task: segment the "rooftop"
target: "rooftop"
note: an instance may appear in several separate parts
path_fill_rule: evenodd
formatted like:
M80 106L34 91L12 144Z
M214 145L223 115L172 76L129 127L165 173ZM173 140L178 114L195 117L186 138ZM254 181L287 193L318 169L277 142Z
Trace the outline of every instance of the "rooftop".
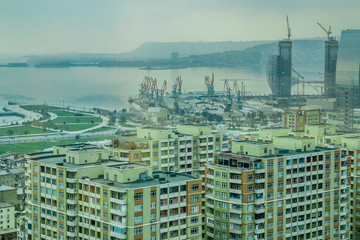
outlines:
M0 202L0 208L1 208L9 207L14 206L9 204L4 202Z
M273 145L273 143L264 142L254 141L244 140L240 140L242 141L235 141L233 142L243 143L251 145L255 145L259 146L266 145Z
M16 188L4 185L0 185L0 193L2 191L15 190Z
M153 177L149 178L144 181L140 180L134 181L136 182L122 183L116 182L109 180L108 180L101 178L95 179L91 179L91 182L95 182L101 184L108 185L116 188L123 189L134 189L146 187L153 186L161 185L165 183L174 183L179 182L200 179L187 174L179 173L168 172L160 171L154 171L153 173Z
M104 165L119 164L119 161L109 160L104 160L101 162L92 163L82 164L75 164L66 162L65 155L50 155L52 156L42 157L44 158L31 159L34 160L39 161L48 165L59 166L66 168L75 169L79 169L93 166Z
M14 174L18 174L25 173L25 170L20 168L21 169L9 169L8 171L4 170L0 170L0 176Z

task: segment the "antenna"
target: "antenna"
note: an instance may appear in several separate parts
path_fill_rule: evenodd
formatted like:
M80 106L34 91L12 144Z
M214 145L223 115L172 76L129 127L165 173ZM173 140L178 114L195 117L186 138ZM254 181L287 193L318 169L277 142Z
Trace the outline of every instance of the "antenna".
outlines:
M288 16L286 16L287 25L288 35L288 41L290 41L291 33L291 29L289 23Z

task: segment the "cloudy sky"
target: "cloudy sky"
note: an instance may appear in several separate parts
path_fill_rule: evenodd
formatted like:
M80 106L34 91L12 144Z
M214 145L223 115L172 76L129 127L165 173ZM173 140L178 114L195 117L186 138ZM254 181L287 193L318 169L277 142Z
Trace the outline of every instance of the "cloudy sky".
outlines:
M21 0L0 0L0 54L34 54L67 52L116 53L130 51L145 42L204 41L278 40L285 38L287 34L285 17L289 15L293 38L300 38L325 37L325 33L315 24L319 22L327 26L331 25L334 35L340 35L342 29L360 29L360 0L354 0Z

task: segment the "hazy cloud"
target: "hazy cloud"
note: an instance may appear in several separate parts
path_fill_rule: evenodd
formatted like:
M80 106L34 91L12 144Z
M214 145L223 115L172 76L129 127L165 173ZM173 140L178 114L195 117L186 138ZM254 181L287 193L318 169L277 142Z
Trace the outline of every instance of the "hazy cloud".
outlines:
M24 1L2 0L0 4L0 53L21 53L26 54L68 52L72 51L87 52L116 52L131 51L142 43L150 41L225 41L282 39L286 37L286 28L285 15L289 15L292 30L294 38L303 38L325 36L321 29L315 23L320 22L326 25L332 25L334 35L340 35L341 29L354 28L360 28L360 18L358 12L360 8L360 1L348 0L291 0L169 0L131 0L127 1L117 0L64 0L60 1L50 0L32 0Z

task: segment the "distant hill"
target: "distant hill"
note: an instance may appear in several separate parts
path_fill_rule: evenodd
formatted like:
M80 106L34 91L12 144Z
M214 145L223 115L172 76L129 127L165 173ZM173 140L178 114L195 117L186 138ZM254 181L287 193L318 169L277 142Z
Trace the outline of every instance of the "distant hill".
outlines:
M324 64L325 51L324 40L320 40L316 39L312 40L308 40L304 39L305 40L293 40L293 49L292 53L293 57L293 65L311 65ZM267 62L268 56L277 54L277 50L278 42L271 42L273 43L260 44L256 46L245 49L248 51L260 52L262 57L261 64L264 66Z
M270 41L242 41L236 42L229 41L225 42L148 42L143 44L138 48L126 54L128 56L139 58L155 58L153 59L160 58L165 59L170 57L171 52L178 52L180 58L187 57L191 55L198 55L228 51L237 50L244 50L251 47L261 44L270 43Z

